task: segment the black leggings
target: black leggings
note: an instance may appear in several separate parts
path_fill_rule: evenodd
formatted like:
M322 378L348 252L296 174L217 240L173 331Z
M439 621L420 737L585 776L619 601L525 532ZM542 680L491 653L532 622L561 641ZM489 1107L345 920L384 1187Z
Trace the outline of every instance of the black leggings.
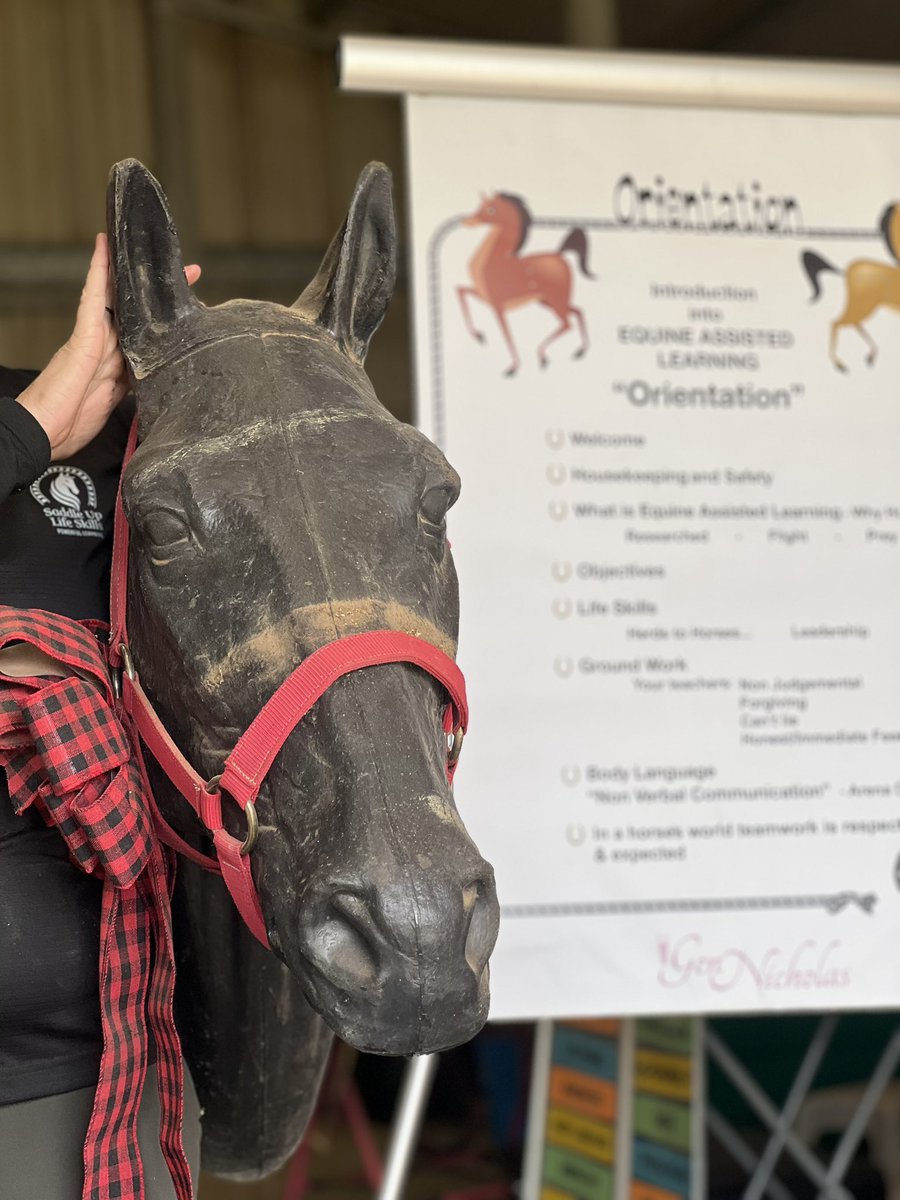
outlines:
M82 1149L93 1105L94 1087L68 1093L0 1107L0 1196L5 1200L81 1200L83 1185ZM146 1200L174 1200L174 1188L159 1145L160 1116L155 1065L148 1069L138 1120L138 1135L144 1170ZM192 1082L185 1067L185 1087L183 1141L196 1193L199 1174L200 1142L200 1110Z

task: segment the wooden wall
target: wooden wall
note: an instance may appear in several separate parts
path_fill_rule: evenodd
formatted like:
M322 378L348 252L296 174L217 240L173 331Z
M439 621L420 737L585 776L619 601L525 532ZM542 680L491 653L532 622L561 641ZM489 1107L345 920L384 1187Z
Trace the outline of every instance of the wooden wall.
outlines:
M292 0L255 0L251 13L272 19L272 28L257 34L201 18L179 16L173 5L150 0L0 0L0 168L0 251L15 251L15 269L0 279L0 363L41 366L67 334L94 231L104 227L105 184L110 164L130 155L141 159L157 174L168 193L189 259L215 264L223 251L241 252L245 270L233 256L226 281L209 265L197 293L209 303L237 294L264 295L289 303L308 281L304 276L341 222L358 170L373 157L389 163L402 193L402 148L399 101L340 96L336 91L330 38L313 49L291 31L298 7ZM405 413L409 407L409 371L404 299L401 295L373 348L370 367L387 403ZM259 250L298 264L298 278L286 278L282 268L270 290L254 255Z

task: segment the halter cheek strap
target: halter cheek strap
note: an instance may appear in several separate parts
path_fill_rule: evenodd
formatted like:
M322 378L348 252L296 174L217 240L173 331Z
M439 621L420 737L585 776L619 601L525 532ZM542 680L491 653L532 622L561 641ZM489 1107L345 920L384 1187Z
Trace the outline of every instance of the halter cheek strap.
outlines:
M259 897L252 879L250 857L258 832L255 803L264 779L291 732L334 682L351 672L391 663L408 663L436 678L448 693L441 726L451 741L447 758L447 779L452 782L468 720L464 677L454 661L435 645L398 630L375 630L346 636L324 645L307 657L283 682L254 719L227 758L221 774L206 782L192 767L163 726L133 669L126 628L128 528L122 507L120 486L115 519L111 591L111 655L114 666L121 665L121 702L142 741L179 793L188 801L213 839L218 861L214 862L185 843L156 810L155 817L159 838L204 868L220 872L248 928L263 945L269 945ZM222 792L231 796L247 816L247 836L242 842L227 831L222 816ZM129 436L125 459L126 466L138 440L136 421Z

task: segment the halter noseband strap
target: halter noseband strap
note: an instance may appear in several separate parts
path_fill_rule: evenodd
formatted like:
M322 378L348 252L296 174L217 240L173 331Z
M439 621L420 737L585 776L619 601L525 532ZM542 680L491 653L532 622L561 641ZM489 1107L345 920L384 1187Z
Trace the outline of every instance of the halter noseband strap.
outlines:
M258 894L252 879L249 856L259 831L254 804L266 775L293 729L335 681L353 671L390 663L406 663L419 667L441 683L449 696L443 715L443 731L453 739L447 757L447 778L452 781L468 720L464 677L454 661L435 645L401 631L375 630L342 637L317 649L292 672L263 707L227 757L222 773L207 782L196 772L168 734L140 684L132 662L126 628L128 529L122 506L120 485L115 518L111 589L111 659L122 667L121 700L144 744L180 794L188 801L214 840L217 864L186 844L156 811L159 838L205 868L219 870L248 928L264 946L269 944ZM246 814L248 831L243 843L226 830L222 815L222 792L231 796ZM135 420L126 449L122 475L137 443L137 424Z

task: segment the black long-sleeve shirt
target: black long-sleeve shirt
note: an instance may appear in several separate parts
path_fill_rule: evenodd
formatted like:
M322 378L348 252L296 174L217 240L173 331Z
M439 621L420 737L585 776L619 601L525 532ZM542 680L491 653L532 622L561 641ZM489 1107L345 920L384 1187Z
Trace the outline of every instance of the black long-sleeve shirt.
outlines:
M97 982L101 885L71 864L62 838L31 809L19 817L13 813L4 774L0 769L0 1105L66 1092L96 1084L102 1043ZM112 515L130 413L120 408L95 440L66 463L51 463L49 441L37 421L13 399L34 377L34 372L0 370L0 603L29 608L40 608L79 619L107 619Z
M49 439L41 426L21 404L7 396L0 396L0 504L14 491L32 483L49 465L51 450ZM29 380L30 373L5 371L6 390L23 390Z

